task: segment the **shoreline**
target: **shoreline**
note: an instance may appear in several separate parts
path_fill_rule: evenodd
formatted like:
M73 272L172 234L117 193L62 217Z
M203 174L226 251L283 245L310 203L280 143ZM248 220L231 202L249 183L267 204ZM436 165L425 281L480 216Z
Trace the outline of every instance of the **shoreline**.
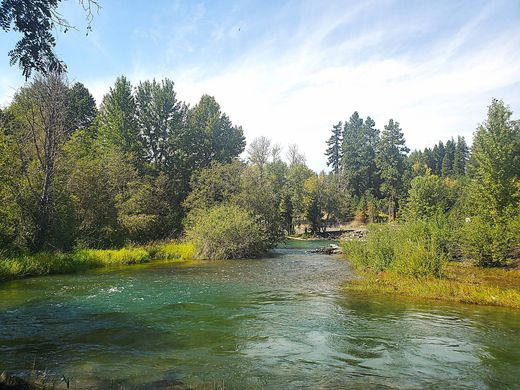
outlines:
M403 275L390 271L374 272L357 268L343 254L343 258L349 262L356 273L357 278L346 282L343 287L347 291L353 291L365 294L382 294L388 296L398 296L422 300L432 300L476 305L495 306L520 309L520 270L504 268L481 268L466 262L448 262L445 267L442 278L428 277L414 277Z

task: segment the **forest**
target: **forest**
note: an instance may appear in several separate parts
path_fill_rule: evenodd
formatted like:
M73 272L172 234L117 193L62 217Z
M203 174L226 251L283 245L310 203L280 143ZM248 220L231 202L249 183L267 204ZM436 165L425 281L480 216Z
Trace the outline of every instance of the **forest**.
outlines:
M69 253L80 250L113 249L180 240L189 242L196 256L202 258L241 258L258 256L276 245L280 240L303 230L309 236L352 221L373 224L372 238L397 237L404 228L406 237L418 237L410 251L421 257L414 266L406 259L400 266L415 274L439 274L441 259L464 258L484 266L508 264L519 248L520 150L520 125L503 101L492 100L486 119L475 130L471 151L463 137L442 141L430 148L410 152L399 123L392 118L380 131L371 117L364 119L355 111L348 119L333 126L325 150L330 172L312 172L296 145L280 146L265 137L255 138L247 147L242 128L231 121L213 97L205 95L192 107L178 99L173 80L146 80L134 86L123 76L119 77L98 106L88 89L79 82L69 85L64 75L51 73L38 76L17 91L11 103L1 111L0 142L0 243L3 257L13 257L35 253ZM397 254L384 256L394 250L378 247L370 237L368 242L349 243L353 257L366 266L381 270L391 267ZM418 254L417 245L431 255Z

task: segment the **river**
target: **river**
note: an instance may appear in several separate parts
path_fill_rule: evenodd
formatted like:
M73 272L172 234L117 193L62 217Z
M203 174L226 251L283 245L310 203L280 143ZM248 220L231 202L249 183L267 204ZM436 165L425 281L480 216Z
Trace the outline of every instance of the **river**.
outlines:
M41 277L0 284L0 369L24 376L47 371L48 375L71 377L71 387L107 387L115 383L128 388L153 386L164 381L180 381L196 388L269 388L273 389L334 388L520 388L520 311L500 308L413 301L390 297L354 295L340 289L345 280L354 277L347 262L339 257L308 253L304 250L317 244L302 242L279 247L271 257L263 259L183 263L156 263L98 270L81 274Z

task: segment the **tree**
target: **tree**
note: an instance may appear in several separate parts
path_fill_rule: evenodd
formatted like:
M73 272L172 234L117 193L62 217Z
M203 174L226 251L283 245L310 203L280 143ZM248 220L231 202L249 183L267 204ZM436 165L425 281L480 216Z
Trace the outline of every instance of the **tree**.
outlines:
M520 177L520 123L511 119L512 113L509 108L500 100L493 99L492 103L489 107L487 120L478 127L474 136L472 157L470 161L474 200L479 212L493 218L500 218L519 206L520 194L518 184Z
M75 131L79 129L85 129L91 127L97 115L97 109L95 100L87 88L82 83L76 82L68 91L66 120L66 130L69 136Z
M104 96L100 109L99 116L99 138L105 143L114 145L120 148L123 153L130 154L135 166L142 168L143 149L136 118L136 103L132 91L132 87L129 81L123 76L117 78L114 86L109 89L109 93Z
M258 137L253 140L247 150L248 156L248 161L259 168L262 173L265 166L268 162L271 155L272 155L271 142L267 137L261 136L263 137Z
M458 177L465 175L466 171L466 165L469 155L469 149L465 141L464 137L458 136L456 145L455 149L453 167L453 174Z
M306 161L306 158L304 154L300 152L298 146L295 144L289 144L288 147L286 156L289 164L290 166L297 165L305 165Z
M242 126L234 126L228 116L220 111L220 107L213 96L203 95L198 104L191 109L188 114L188 123L190 134L191 143L187 149L192 155L192 160L191 165L195 168L202 168L208 166L212 161L216 161L224 163L230 162L235 158L242 153L245 147L245 141Z
M177 99L173 81L165 79L159 83L154 80L139 83L135 92L136 114L137 126L143 149L142 155L147 167L156 173L163 171L185 168L185 162L178 160L188 155L186 141L187 134L186 129L186 123L187 107ZM184 153L178 153L181 149Z
M388 198L388 208L389 220L394 219L396 214L396 202L403 190L403 176L405 165L405 160L406 154L409 150L405 145L405 141L404 136L398 122L390 119L388 125L385 125L384 130L382 131L376 158L376 161L380 176L382 180L381 189L382 193Z
M428 173L424 176L418 176L412 179L404 214L407 221L414 221L422 219L428 219L433 217L437 214L442 214L452 207L455 201L454 191L454 186L450 185L451 183L450 179L442 179L436 175L432 175Z
M39 76L28 86L21 89L15 96L12 104L9 108L9 112L14 119L9 122L9 131L15 141L12 146L16 148L16 154L19 158L21 171L19 180L12 181L12 190L16 195L17 202L31 220L34 227L30 243L33 248L40 249L45 245L53 222L53 203L55 192L55 179L61 147L66 138L66 123L65 118L68 89L65 81L60 75L53 73L45 77Z
M305 181L304 185L305 193L304 198L305 212L305 216L311 228L311 233L318 233L321 231L323 219L323 198L322 193L324 181L322 176L321 179L318 175L314 174Z
M445 147L444 151L445 151L443 159L441 165L441 176L445 177L452 176L454 167L456 147L455 143L453 139L447 141Z
M56 11L61 0L3 0L0 4L0 27L6 32L12 29L23 34L23 38L17 42L14 49L9 52L11 66L18 63L26 80L30 77L33 70L45 75L49 72L60 73L66 69L66 65L57 58L53 50L56 42L52 32L56 27L60 27L64 33L72 28L64 18ZM100 9L97 0L79 0L80 5L86 10L88 25L86 30L90 30L93 17L93 8Z
M355 111L347 122L345 122L343 135L342 156L342 174L349 192L355 197L359 198L365 194L374 194L379 184L375 162L375 155L379 132L375 127L375 123L369 116L365 122Z
M327 162L328 166L332 167L334 174L338 175L340 170L342 155L342 131L343 127L342 122L337 122L339 123L333 126L332 134L327 142L328 149L327 147L325 154L328 157Z
M201 170L198 174L193 176L191 183L191 191L184 202L184 206L190 210L199 209L208 209L218 204L231 202L240 192L241 178L246 167L244 163L237 160L233 162L225 164L214 162L209 166Z

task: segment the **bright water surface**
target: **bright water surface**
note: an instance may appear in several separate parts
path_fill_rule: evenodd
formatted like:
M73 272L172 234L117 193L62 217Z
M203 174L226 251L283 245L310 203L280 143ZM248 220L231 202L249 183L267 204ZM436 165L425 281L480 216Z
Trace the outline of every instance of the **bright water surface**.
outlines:
M202 262L183 264L160 263L116 268L75 275L44 277L0 284L0 369L26 376L34 369L71 377L74 387L107 386L107 379L128 387L144 387L161 380L179 380L192 386L287 389L296 388L520 388L520 311L464 305L449 305L437 302L403 302L397 297L367 297L342 291L341 284L352 276L348 263L336 257L308 253L302 248L316 243L294 243L276 250L274 257L258 260Z

